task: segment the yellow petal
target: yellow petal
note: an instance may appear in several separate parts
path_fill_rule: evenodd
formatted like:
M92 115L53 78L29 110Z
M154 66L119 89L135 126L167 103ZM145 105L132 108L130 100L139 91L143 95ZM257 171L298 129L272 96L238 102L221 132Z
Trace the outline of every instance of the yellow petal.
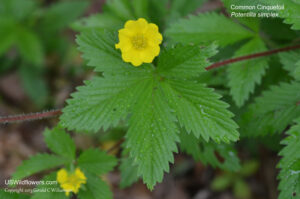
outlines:
M86 178L83 172L78 168L76 168L75 173L76 177L84 181L85 184Z
M119 30L119 35L118 33L119 36L120 41L122 38L127 37L129 38L134 35L134 32L132 30L123 28L124 29Z
M133 53L131 52L133 51L128 51L126 52L122 52L122 58L124 62L131 62L131 60L133 60L135 58Z
M152 44L157 45L155 44L160 44L162 42L163 38L161 34L157 31L155 27L151 27L153 28L148 28L145 34L149 40L150 45ZM156 26L155 23L154 25Z
M68 174L66 170L64 169L60 169L57 173L57 180L60 184L65 183L68 179Z
M152 50L147 50L149 51L144 51L140 53L140 57L143 61L143 62L147 63L151 63L153 61L154 57L155 57L151 51Z
M138 56L134 59L132 60L131 61L132 65L136 67L140 66L143 62Z
M133 60L135 61L131 62L133 66L137 67L141 65L142 65L143 62L139 60Z
M148 25L148 23L144 18L140 18L137 20L139 28L145 30L143 29L147 29Z
M125 29L134 29L136 26L136 22L133 20L128 20L125 24L125 26L124 24Z

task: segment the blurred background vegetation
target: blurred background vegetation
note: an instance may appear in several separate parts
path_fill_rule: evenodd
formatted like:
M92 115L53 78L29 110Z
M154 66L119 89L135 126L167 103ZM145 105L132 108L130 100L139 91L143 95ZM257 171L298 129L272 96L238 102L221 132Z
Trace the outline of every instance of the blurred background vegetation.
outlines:
M92 72L84 64L77 49L75 41L76 31L80 31L86 21L82 20L78 21L80 17L103 11L102 6L105 0L0 0L0 115L9 115L19 113L27 113L63 107L67 98L84 79L88 79ZM131 187L122 190L119 187L120 176L117 172L107 175L106 179L113 189L115 198L145 199L149 198L180 199L190 198L199 199L232 199L236 198L247 199L253 198L258 199L277 199L276 165L278 158L276 151L280 148L279 143L280 135L275 135L271 138L256 140L247 139L247 141L243 140L237 145L242 162L242 170L238 173L231 173L213 169L198 162L183 154L177 155L171 173L166 175L163 183L158 185L153 192L148 191L140 181ZM54 126L57 122L57 118L53 119L5 125L0 126L0 186L4 188L4 180L9 178L19 164L33 154L47 150L43 141L42 131L47 127ZM116 143L125 133L125 127L121 126L119 128L108 130L114 133L103 132L93 135L74 134L73 136L79 149L85 149L92 146L107 149ZM209 10L217 10L222 12L224 8L219 0L213 0L209 1L199 0L195 6L187 7L183 4L176 4L178 12L169 13L169 17L163 22L158 19L157 23L163 24L175 19L186 15L192 11L201 12ZM282 25L281 21L274 21L275 25L281 24L281 30L286 32L285 37L295 38L294 32L290 31L288 26ZM237 47L232 46L218 57L230 57ZM276 31L272 32L272 23L268 23L267 29L273 37L280 37ZM217 87L223 84L223 77L211 83ZM208 82L213 72L203 76ZM107 25L119 24L111 19ZM117 150L112 152L117 155L121 152ZM33 179L39 179L39 176L34 176Z

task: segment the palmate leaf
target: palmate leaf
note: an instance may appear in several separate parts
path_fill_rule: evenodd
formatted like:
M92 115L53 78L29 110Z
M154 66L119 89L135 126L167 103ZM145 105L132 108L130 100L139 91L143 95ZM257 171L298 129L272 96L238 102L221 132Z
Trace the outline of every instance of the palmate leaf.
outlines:
M234 115L225 109L229 106L218 99L221 97L205 86L188 80L184 81L185 78L189 79L202 72L209 63L206 58L215 52L215 45L200 49L194 46L187 47L183 46L168 50L162 54L157 68L145 64L137 68L122 61L119 51L113 48L118 39L108 32L100 31L86 31L77 39L85 59L98 72L102 72L102 77L95 77L77 89L78 91L72 94L73 98L67 101L68 105L64 108L61 118L61 124L70 130L85 131L97 131L101 128L106 129L117 124L122 119L129 119L129 127L126 137L125 145L129 152L129 156L137 170L137 175L142 177L144 181L151 190L157 182L162 180L164 171L169 171L169 162L174 162L173 153L177 151L176 142L179 142L177 119L187 129L192 130L197 137L202 136L207 140L211 138L220 142L234 141L238 139L237 126L230 117ZM184 111L176 113L173 97L175 92L182 96L178 109ZM197 114L197 119L190 115L184 110L186 105ZM181 48L193 55L183 54ZM190 121L184 119L185 115ZM171 59L173 55L177 59ZM171 58L170 63L166 60Z
M202 43L207 43L213 41L217 41L219 45L224 46L231 44L236 42L253 36L253 33L245 28L224 16L216 13L206 13L195 16L190 16L189 19L182 19L170 25L170 26L166 31L166 35L176 42L181 42L185 44L189 44L191 43L195 44Z
M268 59L264 58L260 58L258 59L254 59L236 63L228 67L227 72L229 82L230 92L237 106L242 106L249 97L250 94L254 92L255 86L256 84L260 84L262 76L265 74L265 71L268 66ZM236 57L254 53L261 52L266 50L264 43L261 39L257 37L251 40L239 49L235 54Z
M280 151L279 155L282 156L278 166L281 170L278 177L280 179L279 188L280 192L279 199L292 199L300 197L300 152L299 154L300 148L300 119L297 119L297 124L291 127L289 131L285 134L290 135L284 139L281 143L286 146Z
M244 131L245 135L258 136L262 136L278 132L282 132L295 118L300 116L300 106L298 105L300 100L300 82L292 82L290 83L282 83L278 86L273 86L267 91L263 92L262 96L256 98L256 102L250 106L249 111L245 113L241 122L242 131Z

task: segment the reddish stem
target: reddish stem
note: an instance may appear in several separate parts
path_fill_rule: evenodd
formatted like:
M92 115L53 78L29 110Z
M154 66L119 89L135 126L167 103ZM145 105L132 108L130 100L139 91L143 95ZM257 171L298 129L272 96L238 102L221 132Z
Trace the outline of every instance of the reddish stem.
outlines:
M276 49L268 51L252 54L239 57L230 59L215 63L205 68L208 70L209 70L220 67L225 65L230 64L241 61L266 56L268 56L276 53L289 51L291 50L300 49L300 44L297 44L299 45L285 47L283 48Z
M25 121L37 120L40 119L49 118L61 115L62 114L61 109L55 109L57 110L52 110L48 111L35 113L25 114L9 116L0 117L0 123L13 123Z
M291 50L300 49L300 44L292 46L290 46L273 50L243 56L226 60L219 62L213 64L205 68L208 70L214 69L219 67L237 62L256 58L266 56L268 56L276 53L289 51ZM19 115L8 116L0 117L0 124L3 123L13 123L18 122L35 120L49 118L58 116L62 114L61 109L56 109L58 110L50 110L52 111L34 113ZM300 106L300 101L296 104Z

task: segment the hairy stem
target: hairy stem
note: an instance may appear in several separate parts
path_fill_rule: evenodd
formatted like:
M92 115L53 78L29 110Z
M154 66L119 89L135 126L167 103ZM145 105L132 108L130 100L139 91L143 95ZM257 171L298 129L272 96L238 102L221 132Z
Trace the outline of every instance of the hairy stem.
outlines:
M10 123L14 123L26 121L36 120L48 118L54 117L58 116L62 114L61 109L56 109L54 110L53 110L41 112L27 114L23 114L8 116L0 117L0 123L5 123L3 124Z
M267 56L281 52L284 52L297 49L300 49L300 44L296 45L267 51L248 55L243 56L226 60L219 62L217 62L207 67L206 66L206 70L210 70L213 69L230 64L241 61L257 58ZM0 117L0 124L2 123L6 124L7 123L13 123L27 121L43 119L47 118L56 117L62 114L61 109L55 109L57 110L53 110L42 112L34 113L18 115L6 116ZM300 100L298 104L296 105L300 105Z

